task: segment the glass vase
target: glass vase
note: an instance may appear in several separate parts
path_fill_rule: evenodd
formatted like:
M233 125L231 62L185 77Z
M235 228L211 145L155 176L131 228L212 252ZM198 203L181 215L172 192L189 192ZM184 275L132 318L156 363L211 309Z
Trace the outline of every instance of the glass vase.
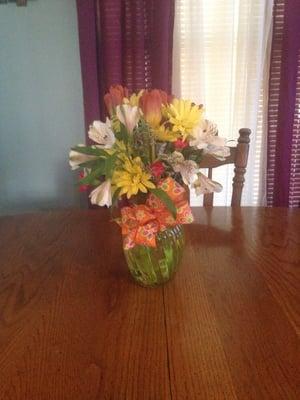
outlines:
M137 245L130 249L124 251L125 256L129 270L132 276L137 283L145 287L155 287L168 281L172 278L182 257L184 245L184 233L182 225L177 225L158 233L156 240L156 247L150 247L141 245Z

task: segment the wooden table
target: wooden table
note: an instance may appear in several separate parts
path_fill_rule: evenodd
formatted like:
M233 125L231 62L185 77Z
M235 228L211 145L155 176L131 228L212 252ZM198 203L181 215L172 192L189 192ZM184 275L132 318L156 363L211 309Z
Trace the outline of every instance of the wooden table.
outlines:
M101 211L69 211L20 216L4 217L0 219L0 399L11 400L101 399L144 400L239 399L243 400L280 399L287 400L300 399L299 378L299 326L300 210L252 208L233 209L229 208L200 209L195 210L195 223L186 227L187 242L183 262L174 280L163 287L152 289L140 288L130 279L122 253L119 228L109 221L109 214Z

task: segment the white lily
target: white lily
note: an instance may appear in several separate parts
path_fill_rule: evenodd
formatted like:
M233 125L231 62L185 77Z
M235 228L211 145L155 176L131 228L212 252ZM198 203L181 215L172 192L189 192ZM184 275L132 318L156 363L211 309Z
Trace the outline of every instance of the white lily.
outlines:
M174 151L173 153L165 158L172 166L174 171L181 174L182 179L185 184L190 184L195 175L198 168L196 162L192 160L185 160L183 154L177 151Z
M97 158L97 156L83 154L73 150L72 149L69 153L69 163L71 167L72 170L75 170L79 168L80 164L84 163L85 162L93 160ZM86 145L80 144L79 143L78 147L82 147Z
M108 179L105 181L91 192L89 196L91 199L91 203L100 206L105 206L110 207L112 204L111 179Z
M190 140L190 145L198 148L199 149L203 149L203 153L210 154L218 159L223 160L230 155L230 149L226 145L226 139L218 136L217 135L218 132L216 124L206 119L201 121L199 125L194 129L193 134L194 139Z
M202 148L206 147L206 144L217 138L217 140L221 139L221 138L217 136L218 131L217 126L214 122L204 119L200 121L200 123L193 129L192 136L192 137L195 138L190 140L190 145L195 147ZM221 141L219 144L221 145Z
M183 162L178 164L173 167L174 171L180 173L183 181L186 185L189 185L195 176L197 169L198 168L196 162L192 160L184 160Z
M218 146L210 144L203 151L203 153L212 155L212 156L221 161L224 161L230 154L230 148L227 146Z
M215 192L221 192L223 188L222 185L215 181L213 181L204 175L204 174L200 172L197 174L198 178L192 183L192 188L194 188L197 196L200 195Z
M90 127L88 133L89 138L102 147L107 149L112 147L115 142L115 136L112 129L111 122L109 118L106 118L106 122L105 123L100 121L94 121L93 123Z
M118 105L116 108L116 113L117 117L120 121L120 122L124 124L129 132L131 134L133 130L136 126L140 118L140 112L138 107L136 106L132 106L128 104L124 104L122 105Z

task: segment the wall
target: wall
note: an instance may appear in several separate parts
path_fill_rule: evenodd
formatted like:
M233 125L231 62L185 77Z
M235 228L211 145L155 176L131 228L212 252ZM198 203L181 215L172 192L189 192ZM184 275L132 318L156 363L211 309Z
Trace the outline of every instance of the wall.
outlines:
M67 158L70 145L84 142L84 127L76 7L76 0L28 0L28 7L18 7L14 4L0 5L0 214L7 214L72 206L79 206L79 197L74 185L74 173L70 172Z

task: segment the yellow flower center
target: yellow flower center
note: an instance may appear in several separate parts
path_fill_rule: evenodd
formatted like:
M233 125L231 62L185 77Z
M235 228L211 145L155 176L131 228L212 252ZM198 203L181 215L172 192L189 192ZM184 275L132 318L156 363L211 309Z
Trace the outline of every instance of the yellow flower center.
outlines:
M114 172L112 180L114 185L115 185L119 188L121 188L120 195L126 194L128 199L132 196L137 194L140 191L147 194L148 189L156 187L151 181L151 175L143 170L144 166L139 156L134 159L126 157L123 164L120 169L119 169Z
M165 115L172 127L172 132L179 132L182 136L184 140L190 135L191 135L193 130L199 123L202 117L203 113L203 108L199 106L194 104L188 100L177 99L175 98L169 106L165 107Z

